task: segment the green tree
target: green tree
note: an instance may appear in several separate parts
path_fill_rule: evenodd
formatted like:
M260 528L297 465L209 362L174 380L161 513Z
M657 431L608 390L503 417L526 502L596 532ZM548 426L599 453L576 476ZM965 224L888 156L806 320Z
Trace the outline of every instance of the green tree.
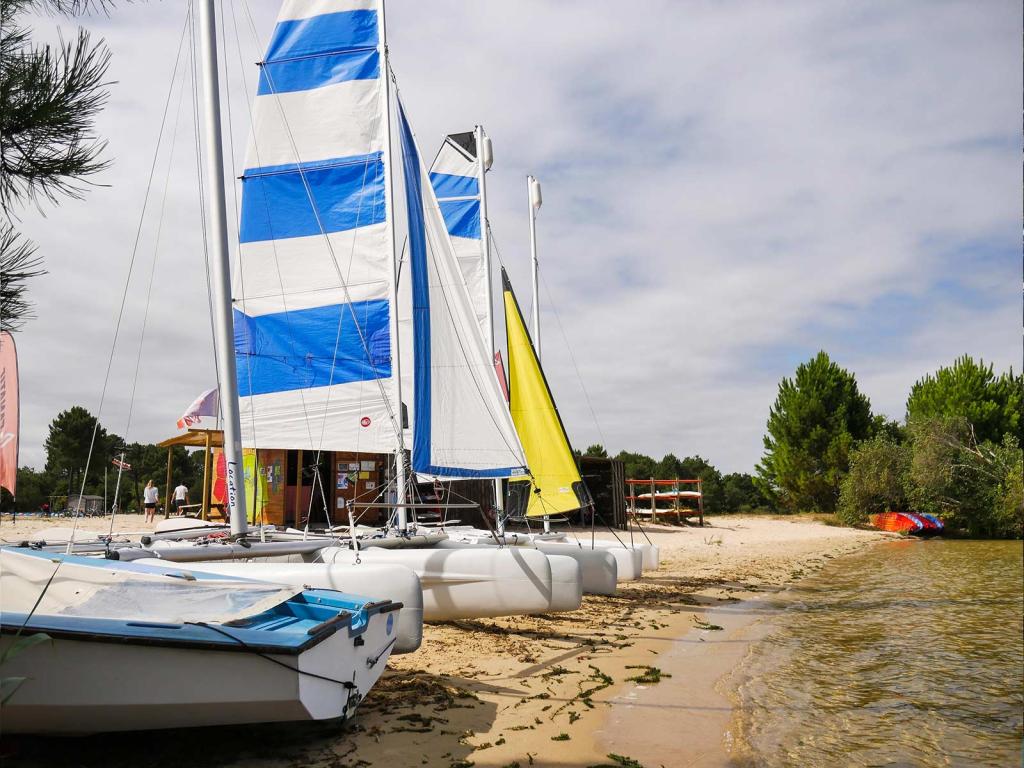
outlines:
M1024 503L1021 498L1022 459L1024 455L1015 435L1006 434L1001 443L977 442L970 425L965 418L916 419L910 426L913 445L911 468L911 500L915 510L939 515L951 529L958 529L973 537L1020 538L1024 533Z
M93 122L107 99L105 78L111 55L102 41L94 45L87 31L79 29L73 41L61 43L59 47L32 44L29 30L19 20L26 12L47 11L71 17L110 5L106 0L4 0L0 5L0 205L7 221L0 221L0 329L17 331L31 315L31 305L26 296L26 282L44 272L33 244L22 239L12 227L13 209L20 203L54 202L61 196L82 197L83 183L108 165L100 157L106 144L94 137Z
M940 368L935 374L928 374L914 384L907 401L907 422L938 418L964 418L973 430L975 438L979 443L987 441L1000 444L1006 434L1014 434L1020 442L1024 439L1021 409L1024 404L1024 376L1014 376L1013 371L996 376L993 366L965 355L957 359L952 366Z
M770 502L756 485L752 476L747 473L731 473L722 477L723 512L739 512L744 513L760 511L767 511L772 508Z
M54 481L47 473L38 471L26 466L18 468L18 494L15 506L18 511L34 511L39 509L44 502L48 502L51 495L54 491Z
M82 475L88 463L90 475L86 479L86 493L102 492L103 472L121 439L115 435L109 434L88 410L80 406L74 406L68 410L60 412L51 423L45 444L46 456L45 473L56 481L60 478L58 494L78 493L82 480ZM90 446L92 450L92 457L90 461ZM96 434L93 442L94 428Z
M865 522L870 514L908 509L910 490L910 473L912 461L912 450L910 445L897 443L887 434L879 434L859 444L851 453L849 471L842 481L837 511L838 517L844 522L851 525Z
M662 458L657 464L655 470L655 477L658 479L671 479L682 478L682 474L684 469L683 462L673 454L669 453Z
M703 495L704 509L707 514L719 514L728 511L726 507L721 474L710 462L698 455L694 455L681 460L678 472L675 476L681 479L702 479L701 488Z
M605 448L600 444L592 444L586 448L582 455L592 457L607 458L608 454Z
M836 508L841 480L848 469L850 453L856 443L869 436L873 426L869 399L859 392L854 375L835 364L823 350L809 361L799 366L793 379L782 378L777 398L770 411L764 443L765 453L757 469L757 482L763 493L790 511L809 510L831 512Z
M628 479L639 479L652 478L657 476L657 462L650 457L643 454L621 451L614 457L618 460L623 461L624 465L625 477Z

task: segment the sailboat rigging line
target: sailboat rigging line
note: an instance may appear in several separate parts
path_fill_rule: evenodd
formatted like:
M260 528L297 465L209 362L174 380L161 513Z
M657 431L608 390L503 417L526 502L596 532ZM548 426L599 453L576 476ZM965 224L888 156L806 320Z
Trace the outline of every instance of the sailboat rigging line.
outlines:
M355 312L347 279L342 273L334 248L326 231L310 184L300 156L294 136L276 88L270 68L264 66L262 71L279 112L296 164L299 175L318 229L324 241L345 297L346 304L351 315L364 354L374 376L399 446L404 447L404 435L400 418L396 419L395 411L374 363L364 331ZM254 36L258 40L248 3L243 1L242 6L245 11ZM369 164L368 159L364 165L363 187L365 188L366 175ZM336 345L332 365L332 380L337 349ZM352 254L355 247L355 237L353 237ZM339 313L339 334L342 314ZM360 195L360 210L362 205L362 195ZM325 407L324 416L325 423L327 412ZM349 263L351 268L352 259L350 254Z
M178 96L178 102L170 138L167 162L167 172L165 176L163 190L160 201L150 272L145 296L144 309L128 406L128 411L124 437L126 442L130 433L146 332L158 259L170 180L172 173L177 136L185 94L185 77L183 73ZM108 535L112 535L116 515L112 513ZM187 18L191 19L191 2ZM120 481L120 472L119 470L118 484ZM171 489L165 489L169 493Z
M542 273L541 281L544 286L545 292L549 300L549 305L554 316L573 365L576 376L580 384L589 410L602 443L605 444L605 437L598 421L582 376L575 357L561 321L560 316L546 280Z
M98 409L96 414L73 523L72 534L69 538L67 553L71 553L73 546L74 536L81 513L82 498L84 493L107 390L124 314L129 289L139 246L144 221L166 123L166 119L172 95L182 48L188 26L188 16L186 16L178 46L170 83L164 105L157 141L152 160L140 215L116 321L114 334L106 368Z
M215 625L200 621L187 621L183 624L207 628L238 643L243 649L290 671L316 679L341 685L347 689L351 689L355 687L351 681L344 681L321 675L292 666L272 656L259 651L248 645L245 641Z
M242 46L239 34L237 18L234 11L234 3L230 3L231 17L236 44L235 48L238 59L250 130L258 165L262 166L259 144L256 137L255 124L252 112L252 100L244 74L245 66L242 60ZM288 338L291 354L296 355L295 339L287 300L284 294L284 286L276 240L272 238L271 245L275 269L281 292L280 297L285 310L285 319L288 331ZM242 313L246 312L246 294L242 261L239 254L236 264L241 294ZM304 392L299 389L299 397L307 430L307 436L311 446L313 441L309 426L310 420ZM258 448L256 429L255 409L250 408L250 421L254 448ZM252 362L249 356L245 356L246 370L250 391L252 387ZM232 137L231 166L234 179L239 176L235 160ZM261 186L264 208L269 211L269 205L265 191ZM234 184L235 216L238 221L237 190ZM251 27L255 46L260 46L254 26ZM231 104L229 99L228 108L229 126L232 119Z

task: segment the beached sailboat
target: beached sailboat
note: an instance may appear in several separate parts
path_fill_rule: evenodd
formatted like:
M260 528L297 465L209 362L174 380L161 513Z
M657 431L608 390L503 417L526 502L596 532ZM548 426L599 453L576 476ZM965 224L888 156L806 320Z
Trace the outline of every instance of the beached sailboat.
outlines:
M530 546L548 542L567 542L566 534L550 531L549 516L575 511L589 504L589 494L583 484L550 390L540 367L539 355L513 296L509 304L511 286L503 269L503 279L510 373L518 386L520 411L511 413L532 473L526 517L544 520L544 533L511 533L501 529L497 538L501 543ZM459 255L463 276L485 333L492 333L490 282L489 224L486 218L486 173L493 159L493 150L480 125L472 132L450 134L444 140L431 169L431 180L445 218L446 227ZM614 590L617 574L606 561L621 560L623 579L639 578L634 549L596 541L594 547L612 550L611 556L594 553L576 555L584 571L584 591L606 593ZM477 544L494 544L494 533L466 526L443 526L454 541ZM532 218L540 204L540 183L530 178L531 236L534 232ZM641 550L641 566L657 567L656 547L644 545ZM554 546L547 551L561 554L567 550ZM538 321L535 296L535 327ZM513 356L512 345L517 345L517 354ZM583 548L573 545L578 553Z
M5 679L23 679L3 705L3 733L82 733L282 721L335 719L349 717L380 675L395 642L396 617L401 605L327 590L305 590L250 580L91 558L0 548L0 645ZM20 641L25 647L9 652ZM40 641L24 643L32 635Z
M314 452L343 449L393 454L398 525L389 540L375 537L364 542L375 547L414 543L407 533L407 447L411 447L411 470L435 476L503 478L526 472L522 450L495 377L476 314L405 112L392 86L382 16L366 16L374 2L286 3L262 65L250 146L242 183L239 262L234 304L234 343L243 443ZM425 587L424 616L432 616L431 605L445 605L448 617L544 611L552 605L552 567L546 558L495 550L468 555L447 550L430 551L428 570L420 553L404 550L387 555L389 563L408 563ZM275 545L289 544L293 553L317 561L326 542L312 535L270 532L268 543L253 543L247 553L216 543L198 545L204 555L167 543L153 552L166 559L198 559L276 554ZM429 532L420 544L431 545L446 536ZM493 578L506 570L521 575L523 580ZM368 551L351 562L371 562L379 556Z

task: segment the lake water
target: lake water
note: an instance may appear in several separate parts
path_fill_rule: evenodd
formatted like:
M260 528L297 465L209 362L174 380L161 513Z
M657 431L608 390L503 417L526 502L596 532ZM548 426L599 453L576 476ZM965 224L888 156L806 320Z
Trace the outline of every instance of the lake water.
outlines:
M768 621L767 632L732 678L739 709L731 729L736 766L1020 766L1024 712L1024 548L1021 542L935 540L911 540L882 544L836 562L780 597L782 610Z

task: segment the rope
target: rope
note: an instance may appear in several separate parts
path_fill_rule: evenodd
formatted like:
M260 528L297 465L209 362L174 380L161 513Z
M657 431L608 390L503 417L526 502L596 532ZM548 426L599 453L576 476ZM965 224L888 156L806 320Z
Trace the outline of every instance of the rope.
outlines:
M162 143L167 116L180 59L180 54L191 15L187 15L182 31L175 63L162 114L160 127L147 182L143 203L135 236L117 317L98 407L92 432L72 529L72 535L68 543L67 554L71 554L73 541L81 511L81 506L102 413L125 310L128 293L138 251L147 207L155 173L160 148Z

